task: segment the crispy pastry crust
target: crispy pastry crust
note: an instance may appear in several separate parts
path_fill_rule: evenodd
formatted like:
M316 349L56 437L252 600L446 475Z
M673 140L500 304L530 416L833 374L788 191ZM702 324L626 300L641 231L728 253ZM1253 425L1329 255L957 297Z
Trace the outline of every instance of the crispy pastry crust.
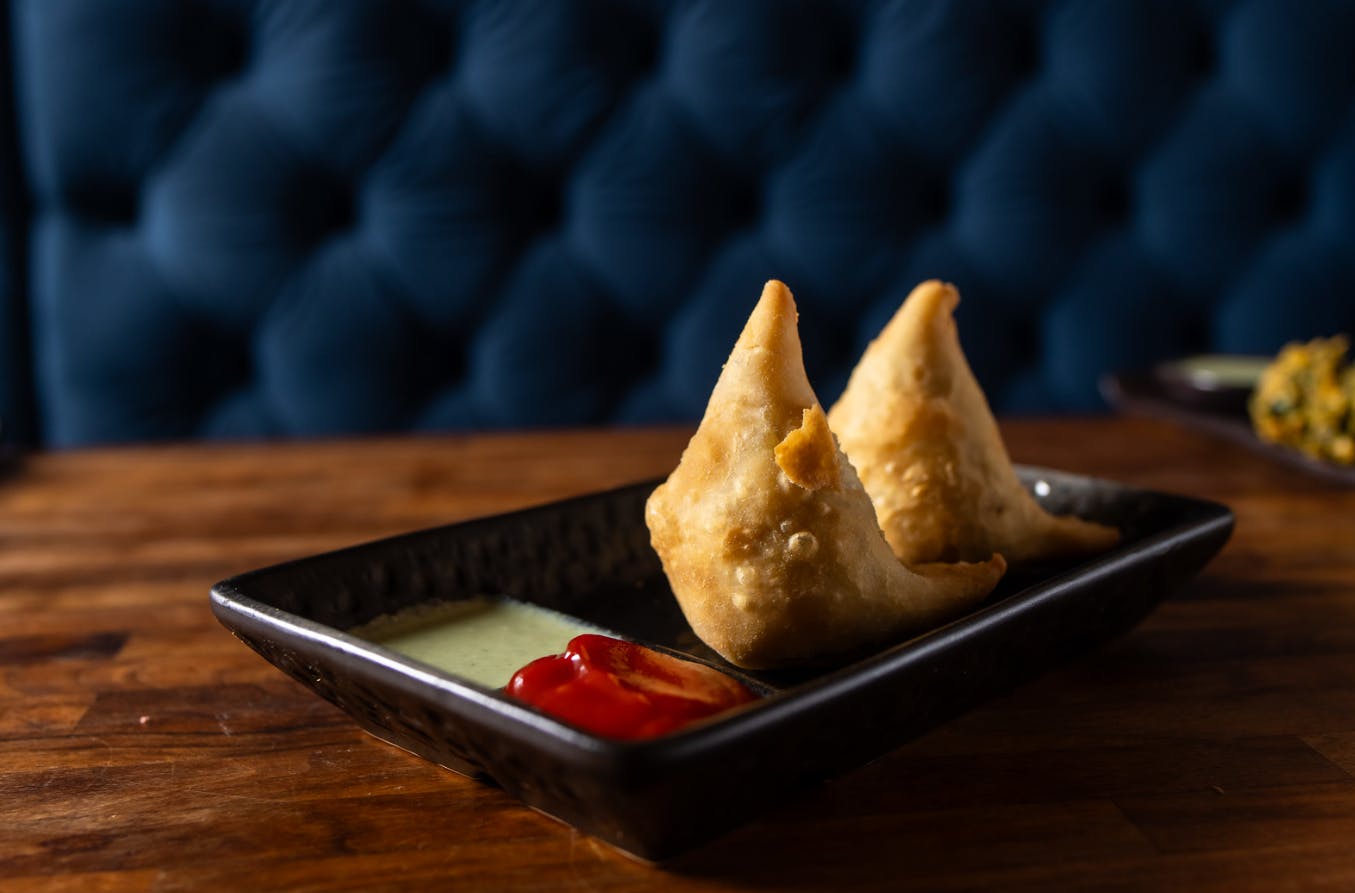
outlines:
M1018 480L990 408L962 353L952 313L960 300L954 286L930 280L916 287L879 336L869 345L828 418L874 504L880 525L895 554L905 563L975 560L998 552L1014 565L1098 552L1115 545L1120 534L1113 528L1072 517L1055 517L1044 511Z

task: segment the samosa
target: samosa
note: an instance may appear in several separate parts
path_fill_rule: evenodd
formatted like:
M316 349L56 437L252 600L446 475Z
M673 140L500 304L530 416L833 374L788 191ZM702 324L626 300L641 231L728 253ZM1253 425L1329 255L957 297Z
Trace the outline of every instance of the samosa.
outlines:
M976 560L998 552L1014 565L1067 558L1103 551L1118 542L1117 529L1069 516L1054 516L1046 512L1020 483L985 397L962 352L953 315L960 298L955 287L933 280L918 285L860 359L842 396L828 414L829 422L874 503L880 526L895 554L905 563Z
M977 605L995 586L1006 565L996 554L977 563L904 566L894 557L879 528L867 492L836 443L804 369L793 297L782 282L770 281L765 288L713 390L704 418L673 473L650 497L645 511L652 542L683 612L699 637L732 663L750 669L821 663L847 657L939 624Z

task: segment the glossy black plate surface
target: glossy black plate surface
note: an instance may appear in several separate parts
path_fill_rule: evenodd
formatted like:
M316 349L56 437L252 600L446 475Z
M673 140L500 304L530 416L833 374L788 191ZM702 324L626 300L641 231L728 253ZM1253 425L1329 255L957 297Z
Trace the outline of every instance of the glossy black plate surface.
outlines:
M224 625L276 666L349 713L364 729L389 742L459 772L494 781L526 803L644 859L660 860L722 833L804 787L862 764L987 699L1127 630L1200 569L1227 542L1234 516L1222 505L1044 470L1021 469L1023 479L1049 509L1115 524L1124 532L1121 546L1092 560L1008 575L983 607L962 619L844 667L752 676L767 696L757 703L670 736L643 742L616 742L579 731L489 689L469 683L343 632L383 615L416 605L495 594L543 605L650 644L729 668L694 637L679 611L649 543L642 507L655 482L378 541L232 577L212 589L213 610Z

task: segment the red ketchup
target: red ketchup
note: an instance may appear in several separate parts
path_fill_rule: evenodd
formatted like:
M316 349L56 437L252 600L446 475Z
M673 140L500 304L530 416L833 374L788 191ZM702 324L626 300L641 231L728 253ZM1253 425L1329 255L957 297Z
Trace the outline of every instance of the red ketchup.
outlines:
M633 740L660 736L693 722L754 700L756 696L740 682L710 667L666 655L632 643L597 634L583 634L571 639L564 654L538 658L515 673L506 687L507 693L556 717L591 732L608 737Z

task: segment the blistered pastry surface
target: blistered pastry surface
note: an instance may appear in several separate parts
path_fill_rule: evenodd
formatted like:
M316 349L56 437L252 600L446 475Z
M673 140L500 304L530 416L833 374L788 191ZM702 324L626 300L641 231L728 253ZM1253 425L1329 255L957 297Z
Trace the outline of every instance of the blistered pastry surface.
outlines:
M962 352L952 313L960 298L954 286L929 280L916 288L859 361L842 396L829 413L829 423L856 469L874 504L882 530L896 555L907 563L980 560L997 551L1014 564L1102 551L1117 542L1118 533L1112 528L1070 517L1060 518L1046 513L1018 480L990 408Z

